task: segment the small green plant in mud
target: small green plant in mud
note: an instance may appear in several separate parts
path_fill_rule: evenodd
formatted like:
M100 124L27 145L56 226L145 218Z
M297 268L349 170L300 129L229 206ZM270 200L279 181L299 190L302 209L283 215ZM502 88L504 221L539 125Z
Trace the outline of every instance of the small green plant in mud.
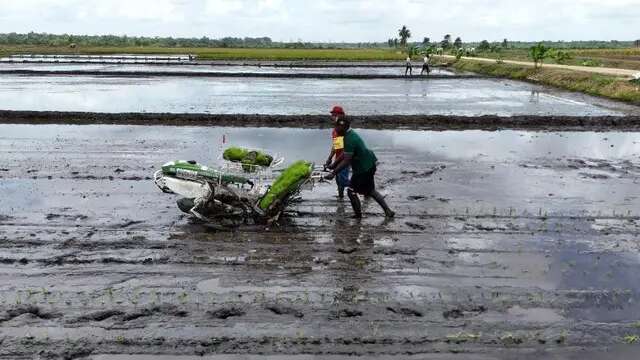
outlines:
M626 335L623 339L623 341L627 344L637 344L639 341L640 343L640 336L636 335Z
M161 300L160 295L155 289L151 291L151 304L153 305L161 303Z
M459 344L471 341L476 341L480 339L482 335L481 333L477 334L470 333L464 332L460 332L455 334L447 335L446 338L445 342Z
M511 333L506 333L500 337L500 341L506 346L513 345L519 345L523 343L524 341L521 337L515 336Z
M182 293L178 295L178 299L180 303L184 305L187 302L189 295L187 292L183 291Z
M568 332L565 330L563 330L556 340L557 345L566 344L568 337Z
M133 289L128 295L128 299L131 304L136 305L139 303L140 295L137 290Z
M44 302L48 302L49 297L52 293L50 291L43 287L44 288L41 288L42 297Z
M39 294L39 291L30 289L27 290L27 295L25 301L34 304L37 302L37 299L35 299L35 295Z
M107 288L106 291L110 301L111 302L113 303L114 301L114 292L112 288Z

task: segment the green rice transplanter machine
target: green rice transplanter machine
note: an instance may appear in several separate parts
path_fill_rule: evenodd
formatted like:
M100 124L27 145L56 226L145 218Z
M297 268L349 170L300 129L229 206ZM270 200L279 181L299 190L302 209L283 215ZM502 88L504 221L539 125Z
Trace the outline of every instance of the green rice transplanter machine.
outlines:
M233 147L225 150L222 157L223 166L212 168L193 161L172 161L163 165L154 175L155 184L165 193L183 196L177 202L180 210L201 220L207 222L233 218L239 218L246 223L251 222L255 224L270 224L279 219L283 212L299 195L303 189L313 189L316 182L322 181L323 177L322 169L314 170L314 164L303 161L298 161L284 169L281 168L285 158L270 155L262 151Z

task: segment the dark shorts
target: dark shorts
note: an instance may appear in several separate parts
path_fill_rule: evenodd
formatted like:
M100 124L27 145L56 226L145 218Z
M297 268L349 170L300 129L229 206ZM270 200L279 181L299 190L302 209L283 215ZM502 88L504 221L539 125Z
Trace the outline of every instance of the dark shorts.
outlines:
M376 170L375 165L370 171L363 173L358 174L354 174L351 179L349 187L354 191L359 194L366 195L370 195L375 189L375 183L374 178Z

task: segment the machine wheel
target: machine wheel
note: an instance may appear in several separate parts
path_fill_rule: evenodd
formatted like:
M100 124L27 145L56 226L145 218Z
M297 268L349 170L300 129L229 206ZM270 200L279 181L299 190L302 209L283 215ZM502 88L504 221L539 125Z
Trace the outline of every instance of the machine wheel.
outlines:
M194 207L195 204L194 199L186 198L182 198L177 201L178 208L183 212L189 214L190 214L190 210Z

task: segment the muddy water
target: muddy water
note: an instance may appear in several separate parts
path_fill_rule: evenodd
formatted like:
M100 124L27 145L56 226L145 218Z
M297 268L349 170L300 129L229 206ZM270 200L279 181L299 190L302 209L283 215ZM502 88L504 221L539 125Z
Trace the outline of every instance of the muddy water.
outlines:
M99 71L116 72L120 71L129 72L159 72L163 71L170 72L205 72L228 73L289 74L335 74L404 75L404 66L390 67L334 67L330 66L322 67L305 67L245 66L241 65L231 66L210 65L210 66L199 65L195 66L189 65L128 65L106 64L33 64L29 63L19 64L4 64L0 63L0 70L23 70L46 71ZM432 74L437 75L453 75L455 74L451 71L437 67L433 69ZM417 68L417 74L421 70Z
M322 161L328 149L327 130L140 127L136 126L30 126L0 125L0 302L1 357L83 358L96 354L156 354L192 356L219 354L253 354L323 356L361 355L388 358L450 358L444 354L464 352L482 358L548 357L566 359L611 346L620 354L634 354L622 339L638 334L638 274L640 267L638 186L640 133L586 133L360 131L381 160L377 183L399 215L393 222L385 222L376 204L367 203L362 223L349 219L350 207L335 200L333 185L323 185L307 193L280 225L270 228L243 226L228 232L195 223L178 213L172 196L162 194L148 178L164 161L183 158L216 164L223 133L230 143L269 149L297 158Z
M530 84L504 80L475 79L391 80L345 80L236 78L130 78L75 76L30 76L4 75L0 78L0 109L7 110L119 112L215 113L220 114L323 114L334 104L340 103L352 114L452 114L466 116L490 114L505 115L565 115L576 116L621 115L638 112L638 108L591 97L553 90Z

